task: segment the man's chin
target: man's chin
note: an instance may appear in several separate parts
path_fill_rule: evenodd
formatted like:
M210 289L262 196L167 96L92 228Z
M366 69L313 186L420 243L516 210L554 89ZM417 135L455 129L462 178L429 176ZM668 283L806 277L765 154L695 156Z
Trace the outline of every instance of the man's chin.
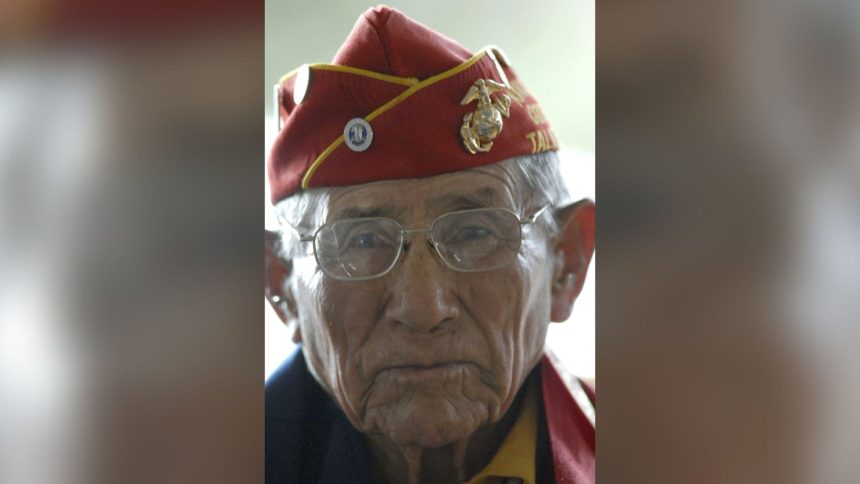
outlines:
M435 448L468 439L480 426L488 422L488 414L486 405L474 401L425 397L417 401L411 401L400 404L396 403L368 412L369 430L374 433L380 433L395 443L402 446L416 446L424 448Z

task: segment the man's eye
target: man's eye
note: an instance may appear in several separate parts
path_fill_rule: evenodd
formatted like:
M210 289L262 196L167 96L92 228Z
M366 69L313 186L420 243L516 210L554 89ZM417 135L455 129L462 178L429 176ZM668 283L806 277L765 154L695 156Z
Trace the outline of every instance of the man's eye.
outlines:
M381 240L377 234L370 232L356 234L349 239L349 248L367 249L374 248L380 245Z
M492 235L492 232L487 228L480 226L465 226L460 229L457 234L456 239L460 241L465 241L482 240Z

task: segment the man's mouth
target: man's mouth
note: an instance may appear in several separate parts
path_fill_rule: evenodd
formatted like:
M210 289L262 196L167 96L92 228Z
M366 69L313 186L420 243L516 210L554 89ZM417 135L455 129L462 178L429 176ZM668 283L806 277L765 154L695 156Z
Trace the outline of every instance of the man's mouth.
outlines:
M474 366L474 364L466 361L453 361L449 362L441 362L426 364L407 364L390 367L384 371L397 378L406 381L413 381L417 383L427 383L452 377Z

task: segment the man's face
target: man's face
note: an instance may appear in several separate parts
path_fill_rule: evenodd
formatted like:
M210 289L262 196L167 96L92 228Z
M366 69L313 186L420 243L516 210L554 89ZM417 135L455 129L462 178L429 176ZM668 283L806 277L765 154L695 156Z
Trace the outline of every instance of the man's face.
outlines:
M525 377L541 356L550 317L550 291L553 262L544 230L534 225L524 225L522 246L514 261L501 269L472 273L456 272L445 265L427 242L427 233L414 234L410 246L401 254L396 266L385 276L367 281L340 281L326 276L306 258L295 265L300 273L294 289L305 356L314 375L338 403L352 423L363 433L382 434L400 445L435 447L467 438L480 426L497 422L508 409ZM487 207L506 207L523 217L518 188L499 167L489 167L421 179L386 181L335 190L329 202L327 222L355 216L357 212L391 217L406 228L428 228L437 216L456 210Z

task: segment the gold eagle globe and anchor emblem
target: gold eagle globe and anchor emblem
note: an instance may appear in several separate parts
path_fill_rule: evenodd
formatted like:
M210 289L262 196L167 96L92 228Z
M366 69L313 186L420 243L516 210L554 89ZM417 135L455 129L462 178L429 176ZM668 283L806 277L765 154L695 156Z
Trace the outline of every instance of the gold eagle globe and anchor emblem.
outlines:
M495 98L491 98L492 94L507 89L505 85L489 79L478 79L469 89L460 104L465 105L477 100L478 104L475 111L464 116L460 131L466 149L472 154L488 152L491 148L494 140L502 130L503 124L502 116L509 117L511 100L506 94L498 94Z

